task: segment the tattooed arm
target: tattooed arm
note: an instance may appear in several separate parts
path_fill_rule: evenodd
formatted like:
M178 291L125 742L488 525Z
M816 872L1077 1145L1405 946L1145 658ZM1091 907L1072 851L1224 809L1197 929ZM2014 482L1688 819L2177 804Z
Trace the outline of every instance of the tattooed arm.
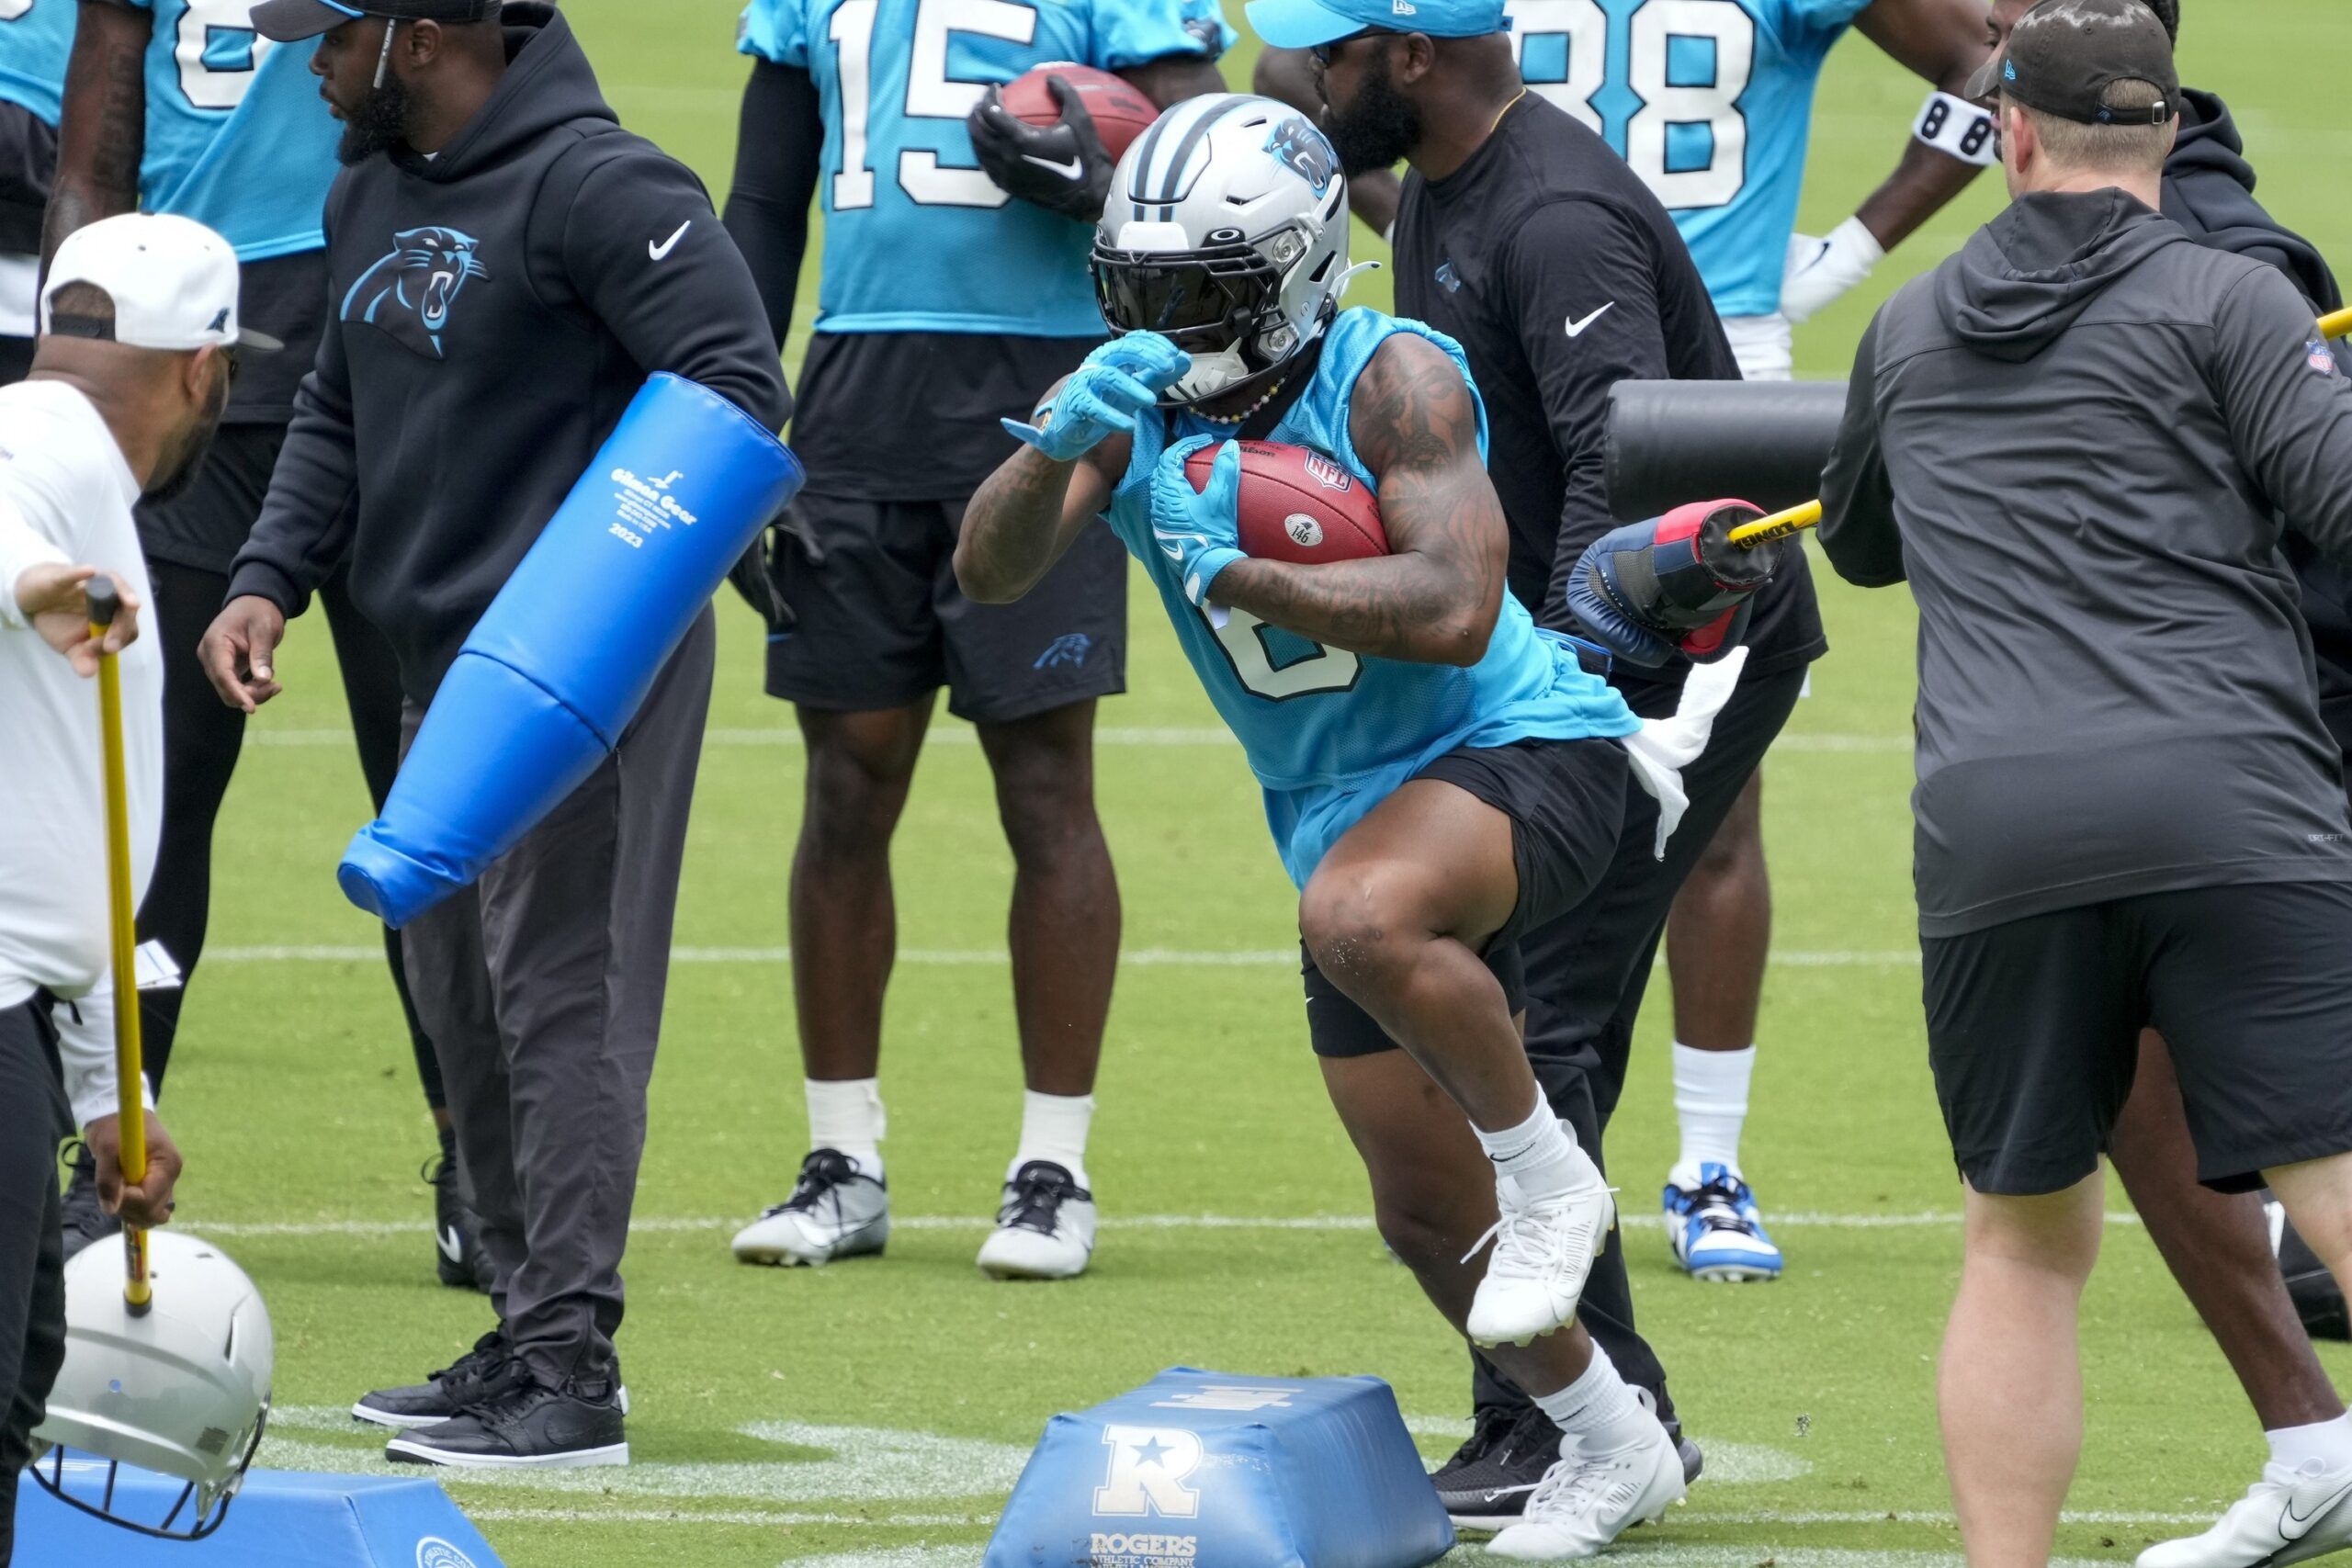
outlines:
M977 604L1013 603L1030 592L1110 502L1118 477L1125 472L1132 446L1128 436L1114 434L1071 461L1056 461L1023 444L980 487L965 511L953 563L961 591ZM1060 389L1059 383L1042 401L1049 402Z
M81 0L61 117L58 168L43 231L43 268L67 235L91 222L137 209L145 130L144 62L153 26L152 13L107 0Z
M1393 552L1385 558L1307 566L1244 558L1219 570L1209 589L1210 600L1322 643L1355 653L1416 662L1472 665L1484 656L1499 612L1508 555L1507 522L1478 451L1478 414L1470 389L1452 359L1423 337L1400 332L1384 342L1355 384L1351 418L1351 439L1377 480L1381 516Z

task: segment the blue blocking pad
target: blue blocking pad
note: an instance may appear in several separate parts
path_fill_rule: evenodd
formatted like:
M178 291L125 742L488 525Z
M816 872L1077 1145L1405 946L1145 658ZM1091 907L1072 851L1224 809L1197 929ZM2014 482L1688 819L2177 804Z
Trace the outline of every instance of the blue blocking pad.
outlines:
M653 681L732 566L800 488L804 473L792 453L734 404L696 383L665 372L649 378L595 458L469 637L433 700L380 817L356 835L339 867L338 881L350 901L397 928L477 877L599 767L636 714Z
M1013 1492L984 1557L984 1568L1421 1568L1452 1550L1455 1536L1385 1382L1372 1377L1279 1380L1171 1368L1143 1387L1079 1414L1053 1416Z
M16 1562L29 1565L105 1564L108 1568L503 1568L500 1559L438 1483L426 1479L382 1478L256 1471L249 1474L219 1530L198 1542L154 1540L84 1514L54 1499L27 1473L20 1481L17 1512ZM162 1522L183 1490L183 1482L124 1467L114 1484L113 1507L118 1516L150 1525ZM70 1495L94 1503L104 1495L107 1467L100 1462L68 1459L63 1476Z

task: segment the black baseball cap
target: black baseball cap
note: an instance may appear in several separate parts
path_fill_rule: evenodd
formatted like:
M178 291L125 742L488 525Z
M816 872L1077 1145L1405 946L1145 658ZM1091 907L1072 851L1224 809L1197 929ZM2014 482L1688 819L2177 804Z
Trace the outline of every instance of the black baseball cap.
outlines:
M2178 115L2180 92L2171 40L2156 15L2141 0L2041 0L2018 21L2003 51L1988 60L1968 85L1967 96L1983 102L2000 93L2030 107L2076 122L2100 124L2165 124ZM2103 102L2111 85L2125 81L2145 82L2158 91L2158 101L2147 109L2114 110Z
M314 38L345 23L369 17L403 20L431 20L461 23L485 21L498 10L498 0L265 0L252 8L250 24L264 37L285 43Z

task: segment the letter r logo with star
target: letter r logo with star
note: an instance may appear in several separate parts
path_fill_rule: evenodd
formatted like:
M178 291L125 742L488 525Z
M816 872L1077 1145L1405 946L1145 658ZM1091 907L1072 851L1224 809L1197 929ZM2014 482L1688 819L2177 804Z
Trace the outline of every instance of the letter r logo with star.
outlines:
M1182 1483L1203 1461L1204 1453L1199 1436L1188 1430L1114 1425L1105 1427L1102 1441L1111 1450L1105 1483L1093 1492L1094 1513L1101 1516L1192 1518L1199 1514L1199 1491Z

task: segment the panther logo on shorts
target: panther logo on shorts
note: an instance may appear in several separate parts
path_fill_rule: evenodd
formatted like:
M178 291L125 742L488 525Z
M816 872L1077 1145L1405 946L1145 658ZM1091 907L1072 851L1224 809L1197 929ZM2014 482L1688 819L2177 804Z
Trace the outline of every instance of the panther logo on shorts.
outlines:
M1074 668L1083 665L1091 648L1091 638L1084 633L1072 633L1061 636L1049 645L1033 664L1033 669Z

